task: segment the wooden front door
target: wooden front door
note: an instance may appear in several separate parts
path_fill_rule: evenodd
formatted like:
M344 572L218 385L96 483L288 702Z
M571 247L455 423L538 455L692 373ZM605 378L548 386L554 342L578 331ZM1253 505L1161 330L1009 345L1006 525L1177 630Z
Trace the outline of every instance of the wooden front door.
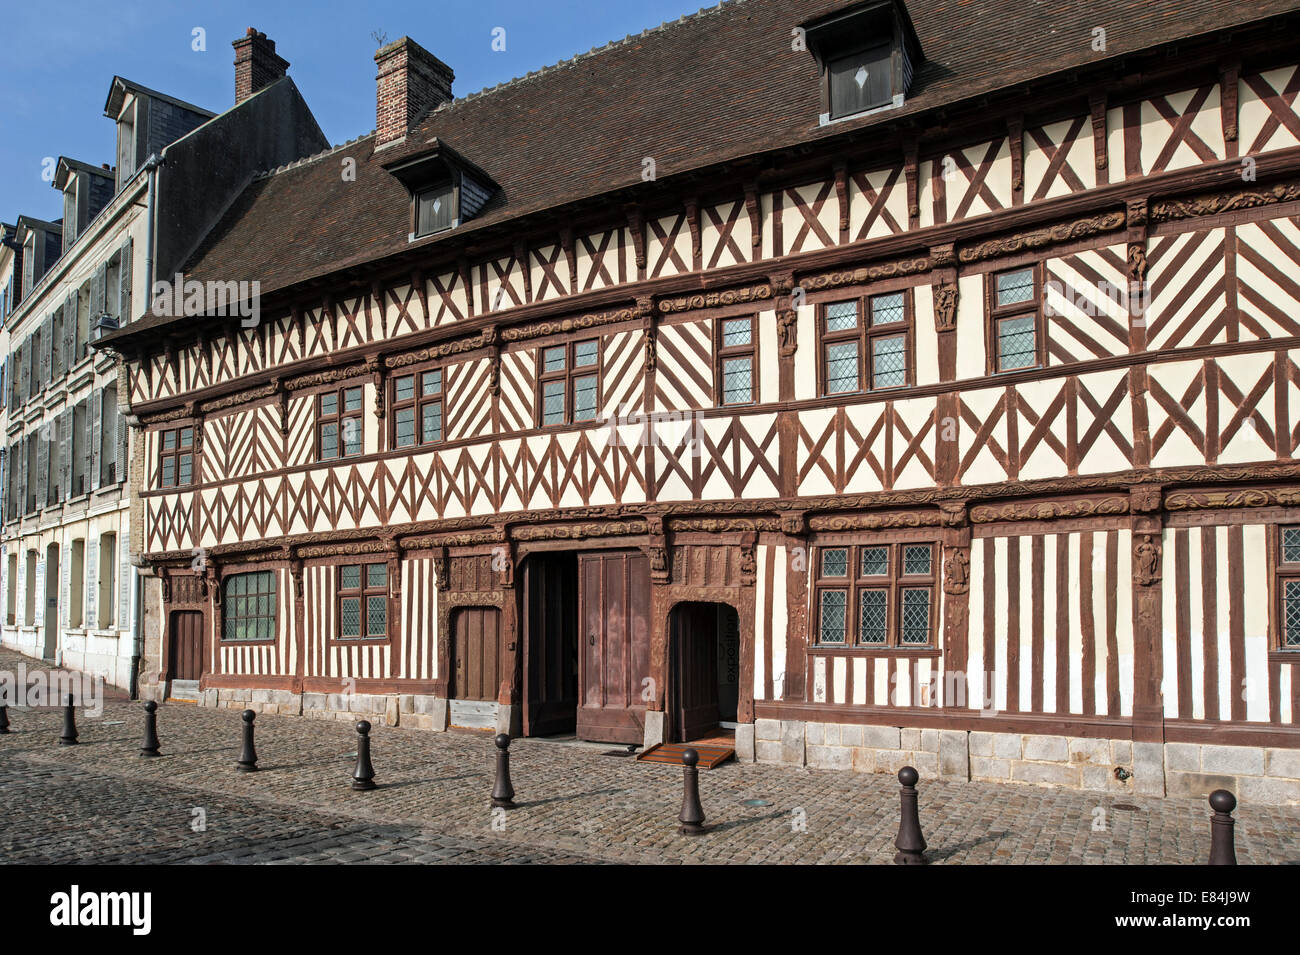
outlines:
M523 732L528 736L574 732L578 702L578 602L577 557L571 553L531 555L523 565L524 600L523 626L524 640L524 689Z
M650 582L648 558L638 551L579 555L579 674L581 702L577 712L577 735L584 739L607 742L638 743L643 742L646 705L643 695L650 672Z
M169 679L191 681L199 680L203 671L203 646L204 614L199 611L173 611L170 618L169 667Z
M499 609L492 607L469 607L456 610L453 619L454 647L452 699L462 700L497 701L501 676L501 630Z
M719 720L718 605L711 603L685 603L673 608L670 624L671 658L671 675L670 698L672 709L674 739L678 741L687 741L705 736L717 728Z

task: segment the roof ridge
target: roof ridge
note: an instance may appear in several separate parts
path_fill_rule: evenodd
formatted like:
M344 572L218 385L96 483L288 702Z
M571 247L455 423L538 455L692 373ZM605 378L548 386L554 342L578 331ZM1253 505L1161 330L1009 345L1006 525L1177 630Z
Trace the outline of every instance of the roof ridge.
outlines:
M282 172L307 165L329 156L375 135L375 129L321 151L263 171L256 173L250 181L256 181L271 177Z
M703 7L694 13L685 14L674 20L663 21L657 26L649 27L636 34L627 34L624 38L612 40L603 45L594 47L586 51L496 84L441 103L418 118L418 124L439 113L453 109L458 105L480 99L490 94L516 87L525 83L576 65L586 59L624 46L653 34L660 33L678 26L693 22L704 17L720 13L724 7L729 8L745 2L745 0L720 0L712 6Z

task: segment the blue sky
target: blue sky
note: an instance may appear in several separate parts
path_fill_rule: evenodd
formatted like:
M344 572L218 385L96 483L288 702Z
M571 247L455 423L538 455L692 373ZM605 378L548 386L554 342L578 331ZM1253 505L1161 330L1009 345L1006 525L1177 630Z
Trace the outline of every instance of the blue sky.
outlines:
M6 0L5 68L0 72L0 221L13 222L20 213L57 220L62 206L50 183L42 179L42 160L63 155L97 164L114 161L115 130L102 113L112 76L119 75L219 113L233 104L233 41L251 26L267 34L291 65L290 72L331 142L336 144L370 131L374 125L375 32L391 40L408 34L455 70L455 94L464 95L710 5L709 0L325 0L319 2L268 0L213 0L195 3L166 0L64 0L57 4ZM493 29L505 28L505 52L492 50ZM195 27L205 30L206 51L193 50Z

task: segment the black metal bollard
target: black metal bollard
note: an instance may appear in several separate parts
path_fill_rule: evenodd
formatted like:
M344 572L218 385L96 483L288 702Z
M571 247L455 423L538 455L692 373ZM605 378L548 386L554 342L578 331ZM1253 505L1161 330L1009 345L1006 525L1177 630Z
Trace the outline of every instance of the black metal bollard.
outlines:
M515 794L510 777L508 748L510 743L510 737L505 733L496 735L494 743L497 748L496 759L496 773L491 802L493 807L505 809L512 809L516 807L513 798Z
M704 832L705 814L700 801L698 782L698 752L693 748L686 748L682 755L683 769L683 797L679 820L680 824L679 833L687 835L697 835Z
M158 757L160 746L157 731L156 713L158 706L155 701L145 701L144 706L145 715L144 732L140 753L140 757Z
M243 721L242 742L242 751L236 767L243 772L257 771L257 756L254 744L254 722L256 713L250 709L243 712L241 717Z
M78 732L76 726L73 695L69 693L64 712L63 730L60 739L60 745L75 745L78 741Z
M10 733L10 725L7 713L7 706L0 703L0 735L6 734Z
M362 720L355 725L358 736L357 762L352 778L352 789L358 791L367 791L377 788L374 779L375 775L370 756L370 746L369 733L371 729L371 725L368 721Z
M900 826L895 845L899 851L895 857L895 863L902 865L920 865L928 863L923 854L927 846L920 827L918 808L918 795L915 787L919 779L918 770L906 765L897 775L901 786L901 811Z
M1211 818L1211 843L1209 865L1237 865L1234 834L1235 821L1231 815L1237 804L1232 792L1220 789L1210 793L1209 802L1214 812Z

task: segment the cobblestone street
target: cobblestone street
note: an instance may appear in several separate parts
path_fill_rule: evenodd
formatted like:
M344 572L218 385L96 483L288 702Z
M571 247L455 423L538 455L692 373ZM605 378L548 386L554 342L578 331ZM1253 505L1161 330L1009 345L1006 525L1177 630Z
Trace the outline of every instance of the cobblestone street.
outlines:
M264 715L256 719L259 772L238 773L240 713L169 703L157 711L163 758L139 759L142 707L119 698L106 700L100 719L78 712L79 746L58 746L62 714L56 709L11 708L12 733L0 737L0 782L6 797L0 824L0 853L7 862L411 862L890 863L898 821L898 785L895 777L732 763L699 775L709 831L696 839L677 834L675 821L681 801L681 769L613 757L618 747L524 739L512 743L512 772L518 808L494 819L488 800L493 778L493 749L488 734L436 733L377 726L372 732L372 754L380 789L359 793L350 790L356 736L351 724ZM922 781L920 787L921 819L931 861L939 863L1204 863L1209 847L1209 807L1202 801L1109 796L1023 786ZM1300 863L1300 808L1242 807L1236 813L1237 858L1243 863ZM0 668L13 670L23 658L0 651ZM199 809L206 829L193 830Z

